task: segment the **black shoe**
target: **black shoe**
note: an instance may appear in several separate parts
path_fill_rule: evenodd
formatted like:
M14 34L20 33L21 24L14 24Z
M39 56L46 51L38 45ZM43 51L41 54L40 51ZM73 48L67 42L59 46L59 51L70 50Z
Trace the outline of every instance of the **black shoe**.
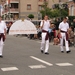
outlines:
M41 52L42 53L44 53L42 49Z
M47 51L45 54L49 55L49 53Z
M66 51L66 53L70 53L72 51L68 50L70 51Z
M64 51L61 51L61 53L64 53Z
M0 58L3 58L3 56L0 56Z

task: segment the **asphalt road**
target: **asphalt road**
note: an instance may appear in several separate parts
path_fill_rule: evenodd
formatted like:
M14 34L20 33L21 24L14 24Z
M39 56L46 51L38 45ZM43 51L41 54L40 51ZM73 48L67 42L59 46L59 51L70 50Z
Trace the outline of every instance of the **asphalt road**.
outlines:
M73 47L69 48L71 49L71 53L67 54L66 51L63 53L60 52L60 48L59 46L55 46L51 43L50 42L49 55L41 54L40 49L40 40L31 40L26 37L19 37L11 36L7 35L7 38L5 42L3 53L3 58L0 58L0 75L75 75L75 48Z

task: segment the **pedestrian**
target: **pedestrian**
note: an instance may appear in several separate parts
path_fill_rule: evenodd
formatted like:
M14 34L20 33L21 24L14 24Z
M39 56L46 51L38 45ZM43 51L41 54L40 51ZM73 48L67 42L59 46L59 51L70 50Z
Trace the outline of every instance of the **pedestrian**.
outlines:
M2 58L3 57L2 53L3 51L3 47L6 36L6 28L7 30L6 24L3 20L2 22L2 17L0 15L0 57Z
M73 19L73 25L75 29L75 19Z
M67 19L68 18L64 17L62 22L59 24L59 28L60 38L60 44L61 52L64 53L63 44L63 38L65 40L66 52L66 53L70 53L72 51L69 50L68 37L69 24L67 23Z
M73 46L74 42L74 36L73 27L71 25L68 32L69 34L69 46Z
M48 53L49 45L49 32L48 31L50 27L50 21L48 20L48 16L46 15L45 14L44 18L43 22L42 20L40 26L42 30L42 36L41 49L41 53L50 54Z
M59 38L60 34L58 33L56 37L54 39L54 44L52 45L58 45L60 43L60 39Z

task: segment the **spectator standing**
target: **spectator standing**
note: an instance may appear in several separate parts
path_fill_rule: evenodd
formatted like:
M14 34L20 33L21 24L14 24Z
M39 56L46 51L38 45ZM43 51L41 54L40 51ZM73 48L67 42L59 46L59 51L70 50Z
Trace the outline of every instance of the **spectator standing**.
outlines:
M56 18L55 24L56 28L56 30L59 30L59 25L60 21L59 18Z
M38 24L37 31L37 35L39 40L41 40L41 35L42 31L39 25Z
M75 27L75 20L74 18L73 23L74 29Z
M74 43L74 33L72 29L74 28L71 26L70 27L68 32L69 36L69 46L72 46Z

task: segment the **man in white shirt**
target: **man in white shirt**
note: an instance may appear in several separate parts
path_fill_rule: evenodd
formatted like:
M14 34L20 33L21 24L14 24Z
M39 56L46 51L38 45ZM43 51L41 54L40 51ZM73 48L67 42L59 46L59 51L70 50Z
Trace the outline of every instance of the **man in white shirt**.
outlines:
M66 53L70 53L72 51L69 50L68 39L68 34L69 24L67 23L67 19L68 18L64 17L62 22L59 24L59 28L60 38L60 44L61 52L64 53L63 44L63 38L65 40L66 52Z
M3 20L2 22L2 19L0 15L0 56L2 59L3 55L2 56L3 47L6 35L6 31L7 27L6 28L6 24Z
M43 22L42 20L40 26L42 30L42 36L41 49L42 54L44 50L45 47L45 52L43 53L48 54L50 53L48 53L49 45L49 32L48 31L50 27L50 21L48 20L48 16L45 16Z

